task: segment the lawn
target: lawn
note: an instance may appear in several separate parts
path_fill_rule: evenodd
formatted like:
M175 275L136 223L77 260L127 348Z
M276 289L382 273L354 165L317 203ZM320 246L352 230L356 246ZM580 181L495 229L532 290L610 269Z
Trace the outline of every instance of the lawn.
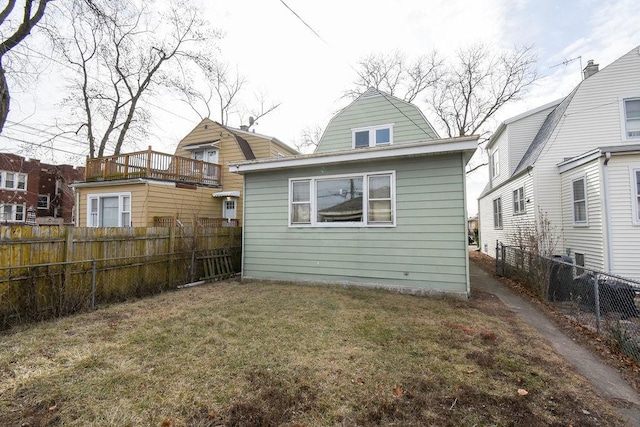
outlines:
M493 297L479 292L468 301L410 296L379 290L287 284L224 282L167 293L155 297L101 308L94 312L12 330L0 337L0 425L131 426L236 426L475 425L563 425L622 425L608 402L603 399L534 333Z

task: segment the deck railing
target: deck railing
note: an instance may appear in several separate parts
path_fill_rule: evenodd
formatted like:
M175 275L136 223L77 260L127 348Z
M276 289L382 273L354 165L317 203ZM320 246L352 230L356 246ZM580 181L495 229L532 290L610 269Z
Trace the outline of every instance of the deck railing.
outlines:
M140 178L145 178L212 186L221 186L221 169L220 165L193 159L153 151L150 146L148 150L86 160L85 181L105 181Z

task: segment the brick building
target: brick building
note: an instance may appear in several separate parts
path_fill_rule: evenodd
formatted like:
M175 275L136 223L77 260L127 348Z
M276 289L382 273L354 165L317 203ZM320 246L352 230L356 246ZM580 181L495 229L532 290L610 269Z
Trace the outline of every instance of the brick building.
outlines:
M84 179L84 168L67 165L54 165L42 163L38 160L31 160L11 153L0 153L0 224L4 225L13 224L26 224L30 212L35 213L35 222L39 224L73 224L74 193L69 184Z

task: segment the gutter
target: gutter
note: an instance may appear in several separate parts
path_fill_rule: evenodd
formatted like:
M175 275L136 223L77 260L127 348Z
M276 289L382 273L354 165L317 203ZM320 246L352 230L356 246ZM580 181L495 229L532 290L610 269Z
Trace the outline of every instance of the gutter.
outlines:
M608 164L611 158L611 152L608 151L604 153L605 157L605 160L603 164L603 183L604 201L606 238L605 241L607 257L607 262L608 266L607 271L613 271L612 236L611 212L610 205L609 189Z

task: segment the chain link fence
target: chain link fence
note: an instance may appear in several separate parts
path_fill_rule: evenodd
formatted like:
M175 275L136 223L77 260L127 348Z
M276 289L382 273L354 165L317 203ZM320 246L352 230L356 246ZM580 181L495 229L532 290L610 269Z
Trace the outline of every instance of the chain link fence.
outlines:
M205 276L203 263L199 258L208 251L185 251L158 255L148 255L41 264L22 266L0 267L0 328L5 329L13 325L33 321L38 321L94 309L97 305L156 294L196 283ZM235 273L240 271L241 247L229 247L224 250L229 259L229 264Z
M618 350L640 361L640 312L637 307L640 300L640 282L608 273L575 265L575 260L568 256L544 257L516 247L496 243L496 275L511 278L526 286L540 298L549 302L568 319L595 333Z

